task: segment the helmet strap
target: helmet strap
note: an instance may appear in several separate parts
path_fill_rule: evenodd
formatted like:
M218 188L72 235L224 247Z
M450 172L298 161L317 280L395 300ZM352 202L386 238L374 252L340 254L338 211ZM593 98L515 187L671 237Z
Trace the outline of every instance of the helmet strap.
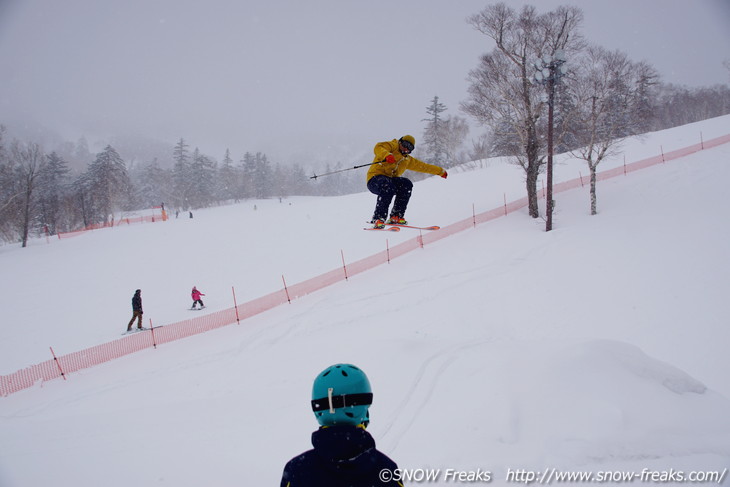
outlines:
M329 388L326 403L324 398L316 399L311 401L312 408L314 412L329 410L330 414L335 414L335 409L352 406L357 406L372 405L373 393L360 393L344 395L333 395L333 388Z
M335 410L333 402L333 388L331 387L329 388L328 389L328 398L329 410L330 414L334 414Z

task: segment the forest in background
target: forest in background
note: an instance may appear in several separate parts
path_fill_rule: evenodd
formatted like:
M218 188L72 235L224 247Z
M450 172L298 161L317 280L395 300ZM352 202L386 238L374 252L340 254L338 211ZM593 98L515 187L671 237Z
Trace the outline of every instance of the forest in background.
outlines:
M539 67L527 64L529 59L540 59L568 49L572 61L562 80L555 84L556 152L574 151L576 157L585 158L593 172L599 161L627 137L730 114L730 89L727 85L693 88L664 84L650 65L629 60L624 53L608 51L585 43L578 34L582 15L577 7L563 7L541 15L528 6L520 14L499 3L468 20L481 32L496 39L495 32L503 32L508 22L516 43L510 44L509 36L500 37L494 50L469 74L470 96L459 108L487 129L483 134L470 139L467 119L458 115L444 115L449 109L436 96L425 106L425 126L413 156L450 169L467 170L489 157L511 156L526 169L529 194L545 164L547 124L545 90L533 79L526 79ZM365 174L338 163L307 167L299 161L272 161L264 153L253 151L234 156L227 149L219 159L201 152L189 138L181 137L174 146L148 139L119 136L94 155L84 137L75 142L63 141L50 149L31 139L9 138L5 127L0 124L0 242L26 244L30 237L55 234L106 223L162 204L171 213L253 199L282 198L295 195L332 196L365 191ZM421 179L421 174L407 174L412 179ZM335 172L327 177L311 177Z

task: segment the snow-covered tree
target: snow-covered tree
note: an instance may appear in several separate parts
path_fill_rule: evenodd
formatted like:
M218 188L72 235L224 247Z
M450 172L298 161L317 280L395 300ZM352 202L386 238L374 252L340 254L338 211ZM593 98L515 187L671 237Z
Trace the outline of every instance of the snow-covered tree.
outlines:
M243 167L244 177L250 196L256 198L266 198L271 196L273 190L272 171L271 166L265 154L259 152L254 155L248 152L244 155L243 162Z
M20 195L15 180L15 173L13 161L9 156L9 151L5 143L4 137L6 130L4 126L0 125L0 236L2 236L3 240L10 241L14 240L17 234L14 220L17 213L15 205Z
M173 172L174 194L173 203L175 207L187 210L190 208L190 194L192 190L194 176L191 167L188 146L182 137L175 146L173 153L174 163Z
M39 212L38 216L40 225L47 228L51 235L55 235L59 230L59 225L63 217L64 201L68 193L69 179L69 172L68 163L55 152L52 152L47 158L47 162L40 172L38 180L39 202Z
M656 88L656 93L652 105L653 116L649 130L660 130L720 116L730 113L730 85L718 85L706 87L688 87L669 84L659 84Z
M209 157L203 154L196 148L193 153L192 161L190 165L192 183L189 194L190 203L193 208L198 208L210 206L213 202L218 200L216 193L216 182L215 177L217 169L217 165L215 161Z
M10 156L14 163L15 181L15 193L20 197L15 199L14 206L17 212L15 220L18 229L22 247L26 247L30 232L38 210L38 200L37 187L39 177L46 163L45 157L39 145L35 143L23 144L15 141L12 146Z
M450 116L445 118L442 124L443 141L444 143L443 149L445 154L445 160L440 161L448 167L451 167L465 162L460 152L465 139L469 132L469 125L465 118L458 116Z
M539 135L539 122L546 109L542 86L531 83L534 72L533 62L545 55L554 56L559 49L570 56L582 49L583 42L578 30L583 18L580 8L563 6L543 14L538 14L534 6L526 5L519 14L504 3L496 3L470 17L468 21L473 27L493 40L497 44L492 52L483 56L478 66L467 75L470 82L467 101L462 104L462 109L481 123L490 126L495 137L509 144L512 153L517 156L517 162L525 170L529 213L535 218L539 216L537 189L538 176L544 160L544 145Z
M88 192L92 205L94 222L109 222L113 217L115 210L128 209L130 199L131 185L125 164L114 148L108 145L103 151L97 154L96 158L89 166L86 179Z
M147 165L135 171L132 177L134 182L135 196L135 201L138 208L149 208L160 205L166 202L171 202L174 192L172 180L172 172L161 167L156 157Z
M447 110L446 106L440 102L438 96L434 96L430 103L426 108L426 112L430 116L422 121L427 122L423 135L423 145L425 148L425 154L424 158L428 163L445 165L446 159L444 124L441 114Z
M636 63L631 61L626 54L619 51L610 51L594 46L587 49L581 58L574 82L570 84L571 94L576 103L571 115L571 128L572 142L578 146L571 154L586 161L590 174L591 214L596 215L596 169L600 162L620 149L622 141L627 137L640 133L648 121L647 102L651 88L657 76L645 63Z
M216 189L217 199L221 201L238 200L240 196L238 190L240 186L240 174L237 168L236 168L230 155L230 150L227 148L222 162L218 169L216 179Z

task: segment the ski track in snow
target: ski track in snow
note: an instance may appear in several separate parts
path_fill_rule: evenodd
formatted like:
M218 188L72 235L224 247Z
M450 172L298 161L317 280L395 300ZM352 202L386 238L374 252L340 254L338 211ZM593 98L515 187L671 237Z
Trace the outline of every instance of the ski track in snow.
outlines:
M463 351L473 348L477 348L490 341L482 341L477 343L467 342L450 346L427 358L420 366L409 388L405 391L403 400L396 407L397 414L387 422L382 435L382 439L388 447L387 451L396 451L400 440L404 437L417 421L422 410L417 404L427 404L434 393L445 372ZM458 402L460 398L456 397L454 406L458 409ZM405 411L416 411L416 413L405 413Z
M598 215L590 217L587 187L556 194L555 231L544 233L544 221L530 219L525 209L425 246L375 268L235 324L129 355L2 398L0 425L8 447L0 453L0 484L24 487L57 483L111 487L277 485L284 463L307 448L316 423L310 405L312 379L331 363L352 362L363 368L371 379L374 396L370 429L380 448L403 467L494 471L494 485L504 485L506 468L585 470L720 470L730 463L730 391L725 298L730 295L726 185L730 177L730 143L598 184ZM28 249L0 246L0 262L5 272L0 287L9 304L3 319L24 325L0 328L3 366L7 370L48 359L47 342L62 354L116 338L129 319L129 298L136 287L144 288L145 313L161 324L189 318L189 291L194 283L205 292L209 312L231 307L232 284L241 303L281 288L281 273L293 284L342 266L340 250L349 261L375 254L414 235L371 235L360 230L363 211L372 210L373 196L367 193L337 198L291 198L291 205L268 201L230 206L198 211L194 219L104 230L62 241L34 242ZM418 182L408 211L412 221L445 224L466 219L473 207L482 212L523 196L525 183L516 168L493 160L482 169ZM694 143L702 131L707 139L727 133L730 115L626 142L629 162ZM585 165L559 157L555 181L573 179ZM253 231L272 219L278 223L271 232ZM68 266L93 266L75 274ZM621 166L614 158L600 169ZM201 256L198 265L187 265L196 254Z

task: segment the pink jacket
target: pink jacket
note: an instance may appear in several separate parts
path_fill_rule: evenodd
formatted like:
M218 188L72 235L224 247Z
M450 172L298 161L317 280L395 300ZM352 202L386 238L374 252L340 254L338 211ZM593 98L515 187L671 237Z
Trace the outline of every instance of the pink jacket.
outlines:
M199 300L201 296L205 296L205 294L204 294L199 291L194 287L192 291L192 299L195 301Z

